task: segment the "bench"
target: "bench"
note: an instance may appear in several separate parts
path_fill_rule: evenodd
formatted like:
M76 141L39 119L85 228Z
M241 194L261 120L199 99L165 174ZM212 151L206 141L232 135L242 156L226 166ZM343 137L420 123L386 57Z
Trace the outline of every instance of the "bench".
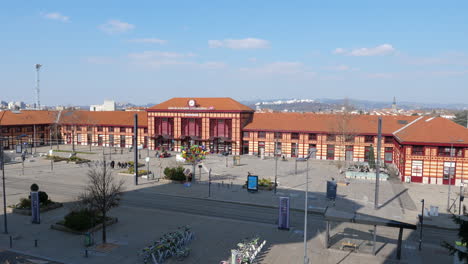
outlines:
M343 250L347 248L351 248L354 251L358 250L357 249L357 244L353 243L348 241L349 242L342 242L341 244L341 248L339 249Z

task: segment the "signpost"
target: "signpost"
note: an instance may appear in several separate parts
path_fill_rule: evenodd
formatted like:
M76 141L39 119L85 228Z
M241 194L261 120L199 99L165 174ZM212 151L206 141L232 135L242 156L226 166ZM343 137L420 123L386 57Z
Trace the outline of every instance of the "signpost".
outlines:
M247 190L250 192L257 192L258 190L258 176L252 175L248 175L247 180Z
M279 200L279 214L278 225L278 229L285 230L289 230L290 223L289 220L290 213L289 215L290 202L289 197L280 197Z
M31 201L32 219L32 223L35 224L40 224L40 213L39 196L39 192L37 191L31 191L30 196L31 194Z

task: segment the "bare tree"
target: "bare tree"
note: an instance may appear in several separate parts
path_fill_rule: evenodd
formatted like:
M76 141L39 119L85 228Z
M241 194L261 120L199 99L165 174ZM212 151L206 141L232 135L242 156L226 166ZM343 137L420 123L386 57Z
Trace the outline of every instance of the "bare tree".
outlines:
M123 179L117 182L112 175L112 171L108 167L104 158L102 166L91 167L88 173L88 184L85 188L85 193L80 196L83 203L101 214L102 218L102 239L103 243L106 243L106 217L108 212L113 208L118 206L122 195L123 187L124 183Z

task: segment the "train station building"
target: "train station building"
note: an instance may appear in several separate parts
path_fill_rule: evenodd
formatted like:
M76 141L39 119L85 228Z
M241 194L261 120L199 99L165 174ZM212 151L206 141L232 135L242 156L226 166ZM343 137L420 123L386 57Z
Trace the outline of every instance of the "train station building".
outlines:
M60 142L64 144L89 145L112 147L132 147L134 140L133 122L135 113L138 117L138 146L155 150L180 151L182 146L203 145L212 153L228 153L233 155L282 156L286 158L305 158L312 152L312 159L364 162L369 160L372 148L376 155L378 116L369 115L298 113L260 113L230 98L173 98L142 111L112 111L102 112L80 111L8 111L0 112L1 137L6 139L1 142L6 149L14 149L16 145L26 142L38 145ZM468 183L468 129L444 118L428 116L382 116L381 160L386 164L393 164L398 171L402 181L432 184L458 184Z

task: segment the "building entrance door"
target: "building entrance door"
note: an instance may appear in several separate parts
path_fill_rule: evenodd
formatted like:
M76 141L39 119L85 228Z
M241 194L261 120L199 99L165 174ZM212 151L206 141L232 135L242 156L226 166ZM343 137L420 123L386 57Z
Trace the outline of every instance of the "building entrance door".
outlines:
M348 161L352 161L353 159L353 146L346 146L345 160Z

